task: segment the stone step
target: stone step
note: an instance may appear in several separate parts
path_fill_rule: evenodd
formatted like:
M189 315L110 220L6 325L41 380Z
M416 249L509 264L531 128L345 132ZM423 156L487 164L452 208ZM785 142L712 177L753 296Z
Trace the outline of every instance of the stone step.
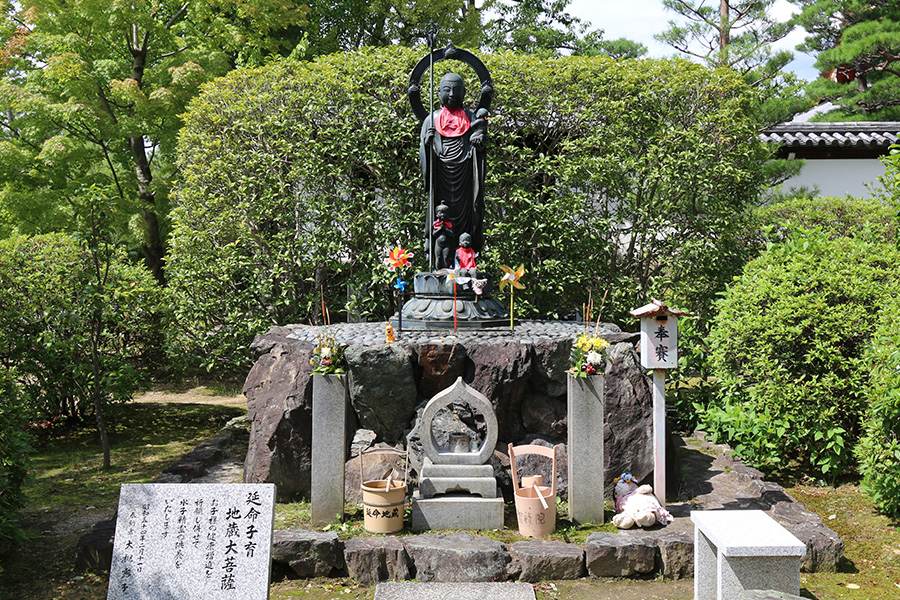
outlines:
M489 477L428 477L422 476L419 483L419 490L422 498L431 498L440 494L455 493L468 493L484 498L496 498L501 497L496 480L493 476Z
M535 600L535 594L532 585L525 583L436 583L432 582L418 583L389 582L377 584L374 600L526 600Z

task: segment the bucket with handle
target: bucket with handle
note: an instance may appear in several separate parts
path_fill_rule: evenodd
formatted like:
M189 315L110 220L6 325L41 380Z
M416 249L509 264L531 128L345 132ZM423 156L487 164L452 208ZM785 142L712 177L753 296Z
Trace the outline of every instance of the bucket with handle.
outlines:
M509 453L516 510L520 535L527 537L545 537L555 530L556 514L556 491L557 469L555 448L550 448L534 445L526 445L515 447L510 443ZM526 476L521 478L521 487L519 480L516 463L516 456L521 456L526 454L536 454L550 458L552 462L550 486L545 486L541 475Z
M363 497L364 527L367 532L374 533L397 533L403 529L405 502L407 489L408 467L408 452L389 448L377 448L362 451L359 456L361 488ZM363 456L373 454L395 454L403 459L405 470L401 481L399 474L394 468L389 469L381 479L365 480L363 470Z

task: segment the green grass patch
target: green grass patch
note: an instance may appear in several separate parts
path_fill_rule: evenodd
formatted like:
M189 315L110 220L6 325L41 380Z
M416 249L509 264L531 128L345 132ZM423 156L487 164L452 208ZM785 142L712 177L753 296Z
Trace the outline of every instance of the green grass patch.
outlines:
M270 600L342 600L346 599L353 600L372 600L376 586L366 587L349 578L336 579L322 578L310 579L288 580L273 583L270 587Z

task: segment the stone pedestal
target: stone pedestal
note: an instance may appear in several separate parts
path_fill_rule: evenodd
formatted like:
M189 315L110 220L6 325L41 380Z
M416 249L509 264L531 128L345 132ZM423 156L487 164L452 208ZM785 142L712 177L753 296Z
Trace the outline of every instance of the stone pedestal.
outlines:
M425 407L420 425L421 440L425 456L420 474L419 488L413 495L411 509L413 531L434 529L495 529L503 527L503 500L490 464L486 464L497 442L498 430L497 420L489 400L465 384L460 377L454 385L435 396ZM487 433L480 447L471 451L459 451L438 445L433 430L433 421L438 412L454 403L467 403L484 417Z
M477 278L487 281L481 294L477 294L471 289L470 284L454 284L450 271L416 273L414 280L414 297L406 302L402 308L402 325L404 329L476 329L505 326L509 324L509 313L500 301L491 297L492 281L487 274L479 273ZM395 328L400 323L396 315L390 319Z
M716 511L693 511L689 514L695 530L694 564L695 600L741 600L744 590L772 590L798 595L800 591L800 562L806 551L806 545L764 512L759 510L720 510Z
M574 522L599 524L604 522L604 375L592 375L584 378L568 375L567 412L568 429L567 436L568 484L568 517Z
M343 519L344 511L345 433L347 411L349 396L346 376L313 374L311 469L311 523L316 524L327 524L337 519Z

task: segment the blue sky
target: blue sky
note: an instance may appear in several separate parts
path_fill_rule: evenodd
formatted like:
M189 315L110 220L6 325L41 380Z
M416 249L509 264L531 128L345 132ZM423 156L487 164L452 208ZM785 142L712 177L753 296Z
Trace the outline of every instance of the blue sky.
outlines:
M675 19L676 15L664 9L661 0L571 0L568 10L569 13L591 23L593 29L604 29L604 39L628 38L642 43L648 47L650 57L658 58L672 55L675 51L670 47L654 40L653 35L664 30L670 19ZM813 68L814 58L793 49L803 40L805 33L802 29L797 29L775 46L793 51L795 61L788 67L801 77L808 80L818 76L817 71ZM785 0L777 0L773 9L774 16L782 21L787 20L796 8Z

